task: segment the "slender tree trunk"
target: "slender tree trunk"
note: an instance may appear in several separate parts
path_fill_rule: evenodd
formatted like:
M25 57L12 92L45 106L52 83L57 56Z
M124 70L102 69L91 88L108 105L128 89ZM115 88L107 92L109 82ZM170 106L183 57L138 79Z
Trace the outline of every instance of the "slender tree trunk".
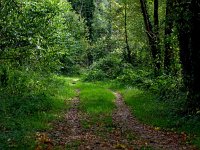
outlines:
M80 7L79 13L82 17L83 4L83 0L80 0L81 5L80 3L81 6Z
M154 28L155 40L154 38L155 42L155 47L156 47L155 51L156 55L155 57L156 73L157 75L161 73L161 54L159 34L159 15L158 11L159 7L159 3L158 0L154 0Z
M160 41L158 40L159 36L158 37L159 34L159 23L158 10L158 0L154 0L154 31L156 35L157 41Z
M171 36L173 27L173 18L174 6L174 2L171 0L167 0L166 3L166 15L165 19L166 17L165 26L165 43L164 60L164 68L166 73L169 74L171 71L171 65L174 55L173 57L173 52L171 40Z
M143 15L146 31L149 41L151 52L153 60L154 67L156 76L159 75L159 74L161 70L161 65L160 54L158 38L158 8L158 2L156 1L154 5L155 6L154 15L154 25L156 25L157 26L153 31L153 27L151 22L149 18L149 15L147 10L146 1L144 0L140 0L142 13Z
M111 42L112 32L112 2L113 1L109 0L109 8L108 6L109 12L107 17L108 19L108 27L107 42L107 51L110 52L111 52L112 48Z
M131 52L128 40L127 24L127 1L125 0L125 4L124 2L125 7L124 10L125 8L124 21L124 28L125 32L124 30L125 34L125 39L126 49L127 53L126 51L127 57L126 55L127 62L132 64L132 61Z

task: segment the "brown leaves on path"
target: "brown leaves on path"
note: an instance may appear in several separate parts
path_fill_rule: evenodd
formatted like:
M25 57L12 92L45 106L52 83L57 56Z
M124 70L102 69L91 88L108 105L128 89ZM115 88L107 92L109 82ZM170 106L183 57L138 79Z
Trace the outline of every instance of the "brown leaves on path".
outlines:
M185 134L180 135L172 132L162 131L158 128L154 128L147 125L145 125L139 122L131 113L128 107L126 106L122 97L119 93L114 93L116 96L116 103L117 109L113 116L114 121L122 128L122 131L127 129L132 132L136 134L138 139L139 138L142 141L146 141L146 145L148 145L154 149L174 150L194 150L195 148L189 145L185 144L186 142Z
M38 133L36 134L43 135L42 138L38 137L38 136L36 137L37 143L36 150L51 150L55 149L55 147L60 149L64 149L65 145L73 140L77 140L81 139L80 135L81 131L79 116L77 108L80 100L79 99L79 95L80 91L78 89L77 92L77 96L73 98L70 102L70 107L69 111L65 114L63 119L61 120L57 120L51 124L53 124L53 129L47 132L42 133ZM49 148L49 147L46 143L47 140L51 142L52 147ZM45 139L46 139L45 141L44 140Z
M75 149L80 150L114 150L118 149L125 150L153 149L174 150L193 150L196 148L186 144L185 134L180 135L172 132L163 131L158 128L154 128L143 124L138 121L131 113L129 109L125 104L122 97L119 93L114 93L116 97L115 103L117 107L116 108L112 116L108 116L104 115L97 116L98 119L94 121L93 120L90 115L80 111L78 108L80 102L79 95L80 91L77 89L77 96L70 101L71 108L65 114L62 120L57 121L53 122L53 129L49 131L42 133L37 133L37 145L36 150L63 150L67 149L71 150ZM112 123L103 122L107 116L112 118ZM82 124L85 123L86 127Z

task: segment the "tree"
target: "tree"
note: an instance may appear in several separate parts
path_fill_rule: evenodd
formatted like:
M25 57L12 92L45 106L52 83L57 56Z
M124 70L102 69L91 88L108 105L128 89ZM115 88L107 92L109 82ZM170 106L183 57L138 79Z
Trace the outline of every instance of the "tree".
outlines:
M92 28L94 13L95 8L94 1L92 0L79 0L81 1L73 0L69 0L69 2L71 2L74 9L78 13L85 19L88 30L88 39L90 42L90 48L89 46L87 56L88 62L88 66L90 66L93 62L93 58L94 60L92 53L92 43L94 39L93 34L93 26Z
M200 71L199 73L200 67L200 38L198 38L200 34L200 27L199 29L200 23L200 1L198 0L177 0L177 5L178 15L177 24L180 47L180 57L182 65L182 68L184 83L185 86L188 91L188 95L187 104L186 103L188 113L196 113L200 108Z
M131 64L132 64L133 61L132 60L131 52L128 39L127 23L127 0L125 0L124 3L124 33L126 48L125 46L126 52L125 51L126 56L125 57L127 62Z
M171 71L171 64L174 56L173 55L172 41L171 36L173 32L174 16L173 18L174 8L174 1L170 0L166 0L166 15L165 19L166 17L165 26L165 43L164 60L164 68L166 73L169 74Z
M141 6L141 10L143 15L144 23L146 28L146 32L149 42L151 52L154 66L155 74L155 75L159 75L159 74L161 71L161 52L159 46L159 28L158 9L158 0L155 0L154 3L154 26L152 25L149 14L147 8L146 0L140 0Z
M112 36L112 0L109 0L108 3L109 3L108 6L108 11L107 15L109 16L107 16L108 22L108 27L107 42L107 51L110 52L112 48L111 40Z

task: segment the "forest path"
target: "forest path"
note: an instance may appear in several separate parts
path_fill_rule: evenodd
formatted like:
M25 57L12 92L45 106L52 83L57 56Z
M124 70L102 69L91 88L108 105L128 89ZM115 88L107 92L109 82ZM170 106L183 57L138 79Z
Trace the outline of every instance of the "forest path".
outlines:
M65 112L62 119L56 120L51 123L53 127L53 129L49 131L40 133L37 133L36 141L37 143L35 150L46 150L61 149L65 149L65 145L69 143L72 143L75 139L75 141L81 139L81 137L80 135L82 131L81 130L79 116L78 110L78 106L80 101L79 97L80 91L78 88L76 91L77 95L71 100L70 101L66 101L66 105L70 105L70 106L69 110Z
M130 130L129 131L129 132L133 132L136 136L136 137L142 141L145 141L145 144L150 146L153 149L175 150L189 150L196 149L193 147L185 144L186 142L186 135L178 134L171 132L163 131L156 128L151 127L147 125L140 123L131 113L128 107L124 102L122 95L118 93L115 93L116 97L116 101L115 101L117 106L117 110L114 115L113 117L116 123L121 127L122 131Z
M129 150L152 149L161 150L159 149L170 150L191 150L195 149L192 146L186 145L185 137L182 135L180 135L170 132L158 130L152 127L145 125L141 123L131 114L130 109L126 105L121 94L117 92L113 92L116 98L114 102L116 106L113 112L110 116L103 115L97 116L94 124L94 118L91 118L87 113L80 111L79 107L80 105L80 90L77 90L77 96L73 98L70 102L71 108L64 114L64 118L58 121L53 122L53 129L44 133L40 133L38 136L38 144L35 150L67 150L65 149L74 150L113 150L118 149ZM110 117L111 119L111 123L105 120ZM84 127L86 123L87 127Z

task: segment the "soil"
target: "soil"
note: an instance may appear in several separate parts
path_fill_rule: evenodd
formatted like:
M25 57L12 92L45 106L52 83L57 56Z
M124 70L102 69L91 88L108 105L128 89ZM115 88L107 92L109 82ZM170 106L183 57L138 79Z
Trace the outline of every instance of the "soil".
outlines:
M116 101L117 109L114 115L114 119L117 123L122 129L123 130L128 130L136 134L139 139L146 142L146 145L148 145L154 149L174 150L192 150L196 148L186 144L186 135L184 134L179 134L172 132L167 131L163 131L159 129L140 123L131 113L129 108L126 106L122 97L119 93L115 93L116 97Z
M106 123L102 123L97 121L95 124L90 122L91 118L84 112L79 111L79 106L80 100L79 96L80 90L77 90L77 96L71 100L71 106L69 110L65 113L63 119L53 122L53 129L49 131L38 133L36 138L37 142L36 150L52 150L57 149L61 150L65 149L74 150L72 149L85 150L113 150L117 149L132 150L146 149L167 150L196 150L193 146L186 144L186 134L179 134L171 132L158 129L141 123L132 115L130 110L124 102L123 98L120 93L114 92L116 99L115 101L116 107L112 115L112 119L113 121L111 125L107 125ZM82 122L88 122L88 126L87 128L83 126ZM99 120L108 116L103 116L98 116Z

